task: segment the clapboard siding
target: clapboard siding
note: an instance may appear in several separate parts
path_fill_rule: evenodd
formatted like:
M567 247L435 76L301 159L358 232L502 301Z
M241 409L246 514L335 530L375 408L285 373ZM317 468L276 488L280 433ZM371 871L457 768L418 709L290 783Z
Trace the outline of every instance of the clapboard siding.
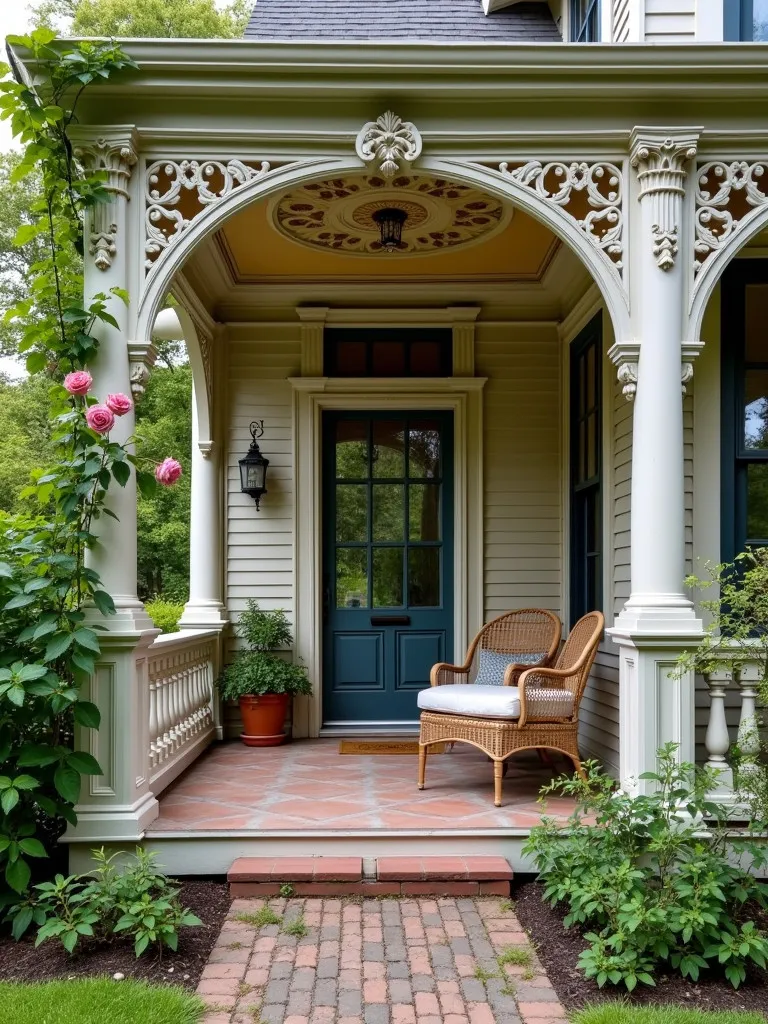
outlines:
M645 0L644 11L645 41L649 43L678 43L695 41L696 31L695 8L695 0Z
M556 330L551 325L531 326L478 326L476 334L476 373L489 379L484 390L484 606L486 619L513 608L534 604L560 613L562 590L561 398L559 344Z
M633 406L624 396L621 383L614 376L613 392L612 493L609 499L609 506L611 510L613 555L613 609L615 615L620 612L630 593L630 519L632 440L632 418Z

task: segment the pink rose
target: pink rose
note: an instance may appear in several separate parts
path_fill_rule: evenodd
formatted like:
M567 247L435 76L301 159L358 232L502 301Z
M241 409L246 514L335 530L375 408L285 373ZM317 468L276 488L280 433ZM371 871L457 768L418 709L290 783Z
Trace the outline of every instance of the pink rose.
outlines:
M72 395L81 396L86 395L93 383L92 375L86 371L82 370L69 373L65 376L63 384L66 390Z
M122 416L129 412L133 407L133 402L128 396L122 393L107 394L105 401L105 405L117 416Z
M86 412L86 420L89 427L93 430L99 433L106 434L111 430L115 422L115 417L111 409L104 405L95 405L88 408Z
M182 473L182 467L179 462L172 458L166 458L163 462L156 466L155 471L156 480L163 486L171 486L178 480Z

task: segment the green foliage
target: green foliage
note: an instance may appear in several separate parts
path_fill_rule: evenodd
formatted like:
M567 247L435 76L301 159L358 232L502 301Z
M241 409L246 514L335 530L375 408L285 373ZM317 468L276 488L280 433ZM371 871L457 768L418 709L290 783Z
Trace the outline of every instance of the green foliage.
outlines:
M272 611L262 611L256 601L250 599L245 610L240 616L236 631L252 651L265 653L289 647L293 642L291 629L284 611L280 609Z
M156 986L133 980L114 981L110 978L89 978L30 984L0 981L0 1004L3 1008L4 1019L15 1024L46 1024L53 1020L58 1024L147 1024L197 1024L203 1017L205 1006L199 998L180 987L168 985Z
M234 0L226 6L217 5L215 0L43 0L32 8L38 23L48 25L64 22L67 35L99 37L202 38L241 38L253 6L251 0Z
M595 762L587 762L587 779L560 777L542 790L542 796L558 792L576 799L577 807L565 829L546 816L541 826L533 829L524 851L532 856L545 886L544 900L568 906L564 925L586 927L589 945L578 961L587 978L594 978L599 986L624 984L631 992L639 982L652 986L654 969L662 963L696 982L701 972L719 966L735 988L742 982L751 963L764 969L768 955L768 936L749 919L750 906L768 907L768 887L753 876L768 864L768 851L760 843L728 838L726 809L706 798L713 781L711 773L677 761L675 744L668 744L658 752L658 772L641 775L656 787L649 795L633 796L618 788Z
M301 938L305 937L308 933L309 930L305 922L303 915L302 915L282 926L282 930L284 933L294 937Z
M161 597L145 603L145 608L155 627L160 629L164 633L172 633L177 631L179 621L184 609L184 604L165 600Z
M20 500L21 491L31 483L33 470L39 466L41 460L49 461L53 456L48 417L50 382L42 375L35 375L13 383L0 374L0 510L12 513L21 511L26 503Z
M252 598L238 621L237 632L248 644L249 650L236 654L234 661L226 667L219 681L219 686L224 700L235 700L242 696L250 695L259 696L267 694L312 694L312 688L303 667L289 662L272 652L290 646L293 642L290 626L283 610L262 611Z
M498 961L500 965L504 965L529 966L532 962L532 956L530 948L524 945L519 946L508 946L498 955Z
M255 913L242 912L237 914L235 919L240 922L248 924L258 928L266 926L280 924L281 918L267 904L258 909Z
M34 894L11 908L7 915L12 924L12 932L17 941L31 925L37 926L36 946L47 940L57 939L70 954L83 944L106 944L120 937L132 940L137 958L151 947L177 949L179 931L182 927L202 924L200 920L178 901L178 892L166 876L155 867L154 855L137 848L133 863L121 871L116 863L117 853L108 858L103 849L93 852L96 867L92 874L65 877L57 873L54 879L34 886Z
M573 1019L573 1024L764 1024L765 1017L759 1013L726 1011L720 1012L711 1012L674 1006L642 1007L628 1005L624 1003L611 1001L592 1006L588 1006L577 1011Z

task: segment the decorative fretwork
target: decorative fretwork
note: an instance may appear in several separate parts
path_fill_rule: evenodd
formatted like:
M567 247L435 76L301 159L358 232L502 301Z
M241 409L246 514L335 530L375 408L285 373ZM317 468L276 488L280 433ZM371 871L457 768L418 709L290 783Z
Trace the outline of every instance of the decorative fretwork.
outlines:
M400 165L404 163L408 165L418 158L422 150L422 140L420 134L412 122L405 122L392 111L387 111L374 122L367 122L358 134L355 147L357 154L366 164L377 163L379 171L386 180L394 177L400 170Z
M694 273L697 274L712 256L717 253L751 213L768 202L768 161L750 163L746 161L711 161L698 167L696 192Z
M206 208L222 199L244 184L263 177L272 169L266 160L255 165L234 159L226 162L215 160L158 160L147 167L145 176L146 226L146 252L145 267L149 271L162 252L175 243Z
M535 191L542 199L559 207L570 217L596 247L605 254L620 274L623 267L623 183L621 169L612 163L602 162L597 163L553 161L544 164L536 159L520 164L504 162L498 167L502 174Z

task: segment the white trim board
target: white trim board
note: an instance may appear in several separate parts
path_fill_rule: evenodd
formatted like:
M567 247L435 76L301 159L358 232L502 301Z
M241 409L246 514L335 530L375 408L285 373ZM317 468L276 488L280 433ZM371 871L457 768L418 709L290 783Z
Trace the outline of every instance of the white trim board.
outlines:
M487 380L481 377L421 378L344 378L300 377L288 379L293 391L293 448L296 484L294 518L295 639L295 656L307 667L314 689L312 698L297 698L294 703L294 737L318 737L322 723L322 413L327 410L452 410L454 417L454 643L454 656L462 659L470 638L483 622L483 472L482 390Z

